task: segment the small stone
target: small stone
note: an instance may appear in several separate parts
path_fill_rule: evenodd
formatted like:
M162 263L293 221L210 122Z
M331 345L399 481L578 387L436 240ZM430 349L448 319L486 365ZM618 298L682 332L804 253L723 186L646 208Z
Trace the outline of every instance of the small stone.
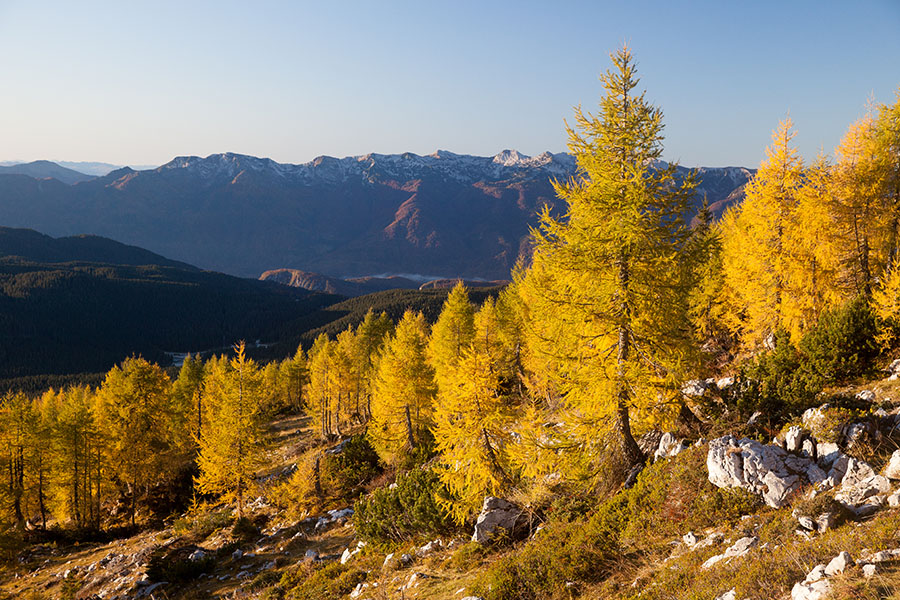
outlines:
M190 561L195 562L203 559L206 557L206 553L201 549L197 549L192 553L190 554L189 559Z
M866 402L874 402L876 398L875 392L871 390L862 390L856 394L856 398Z
M807 516L800 516L798 519L799 524L807 530L812 531L817 531L818 529L817 523L811 518Z
M808 574L805 580L806 583L814 582L826 577L825 570L827 566L823 564L819 564L814 567Z
M723 390L731 387L735 382L735 377L724 377L716 380L716 386L719 390Z
M854 562L850 554L846 551L842 551L828 563L824 570L826 576L831 577L837 574L843 573L846 569L854 564Z
M243 552L241 549L237 549L235 550L234 550L231 556L233 560L238 560L242 558L243 556Z
M890 479L895 480L900 479L900 449L894 451L887 466L884 471L884 476Z
M878 571L878 566L875 564L867 563L862 566L862 570L863 574L866 579L873 577Z
M832 512L827 512L819 515L816 519L816 527L819 532L822 533L834 527L837 521L837 515Z

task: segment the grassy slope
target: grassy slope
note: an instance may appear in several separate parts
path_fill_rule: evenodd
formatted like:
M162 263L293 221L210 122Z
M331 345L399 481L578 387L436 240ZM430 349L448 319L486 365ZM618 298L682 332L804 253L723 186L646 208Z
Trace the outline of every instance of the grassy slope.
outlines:
M573 597L624 600L713 599L734 587L737 598L788 600L792 586L817 564L825 564L842 550L858 558L866 551L900 548L900 509L884 508L872 518L844 523L831 531L808 538L797 534L790 507L779 510L764 507L745 495L716 488L706 480L706 447L701 445L647 468L635 487L604 500L589 500L589 510L551 521L531 540L484 549L467 542L467 528L454 539L450 548L422 557L405 567L382 566L387 552L413 554L426 538L387 548L370 547L343 566L336 557L357 542L352 524L336 524L319 533L267 503L253 503L250 514L263 530L244 541L234 540L225 507L211 506L180 518L175 525L110 542L75 545L43 545L31 550L25 562L6 567L0 578L0 598L63 598L66 585L85 594L111 589L115 583L93 584L94 574L84 575L84 569L110 553L138 555L165 544L169 548L202 548L216 558L210 575L161 588L155 597L172 599L217 598L344 598L360 580L373 585L359 598L456 600L473 592L488 600L516 598L567 599ZM286 417L271 423L269 450L257 493L266 497L285 476L286 467L323 448L306 417ZM900 595L900 561L885 563L875 578L864 580L859 566L832 580L833 597L872 600ZM745 556L702 570L702 563L745 535L758 536L761 545ZM690 530L700 539L717 532L722 540L708 547L690 550L679 541ZM881 401L898 395L900 383L883 381L864 387L875 390ZM302 558L310 548L331 559L311 564ZM126 578L126 589L143 576L145 570L138 564ZM82 569L67 583L58 575L73 567ZM415 573L420 582L414 587L399 591ZM256 556L236 558L231 553L239 548ZM519 587L509 585L518 569Z

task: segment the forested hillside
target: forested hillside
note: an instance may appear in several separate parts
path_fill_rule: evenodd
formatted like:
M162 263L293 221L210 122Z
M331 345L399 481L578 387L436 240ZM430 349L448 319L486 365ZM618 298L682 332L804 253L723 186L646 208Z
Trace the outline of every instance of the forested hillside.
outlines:
M121 597L314 599L341 598L621 599L810 600L895 597L900 589L900 280L900 94L852 125L834 155L805 165L794 147L791 120L780 123L742 202L716 220L709 206L695 207L697 179L662 163L663 112L649 103L639 85L633 55L625 48L614 54L597 114L577 108L567 137L578 171L551 184L563 210L544 208L531 235L532 261L513 270L511 284L503 288L422 292L395 290L316 307L316 297L283 297L319 311L293 315L298 321L322 319L321 328L297 327L289 357L262 363L251 358L244 343L209 359L190 356L173 376L146 358L132 357L108 370L102 384L5 395L0 416L5 578L0 587L14 596L35 586L71 597ZM191 286L195 280L162 268L118 267L108 276L136 286L103 312L130 311L153 316L152 339L215 333L192 323L268 330L272 314L292 318L286 304L245 292L231 305L198 295L193 315L152 313L167 305L142 284L157 275L169 286ZM78 311L94 285L103 299L109 290L75 266L58 273L32 266L20 283L15 263L7 266L8 300L72 284Z
M321 325L327 321L303 321L320 308L334 303L339 297L311 293L281 286L188 268L152 265L134 266L98 263L40 263L11 258L0 259L0 379L37 375L104 371L132 353L165 364L170 362L165 353L227 348L237 339L277 341L295 326L304 329Z

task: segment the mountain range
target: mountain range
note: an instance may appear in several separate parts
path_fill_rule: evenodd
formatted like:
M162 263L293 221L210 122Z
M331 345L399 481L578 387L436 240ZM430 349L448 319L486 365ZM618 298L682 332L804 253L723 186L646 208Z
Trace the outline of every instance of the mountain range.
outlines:
M179 157L153 170L137 171L126 167L101 176L72 182L33 176L23 172L0 171L0 225L32 228L54 236L69 236L86 232L119 240L199 267L247 277L257 277L266 270L285 268L319 273L336 278L382 277L405 274L414 280L449 278L506 279L514 263L529 254L528 234L544 204L560 211L551 182L577 174L573 156L546 152L532 158L509 149L488 158L441 151L425 156L408 153L391 155L374 154L338 159L324 156L298 166L234 153ZM705 197L718 213L737 200L754 171L739 167L697 169L700 183L696 196L698 205ZM690 170L678 168L682 176Z

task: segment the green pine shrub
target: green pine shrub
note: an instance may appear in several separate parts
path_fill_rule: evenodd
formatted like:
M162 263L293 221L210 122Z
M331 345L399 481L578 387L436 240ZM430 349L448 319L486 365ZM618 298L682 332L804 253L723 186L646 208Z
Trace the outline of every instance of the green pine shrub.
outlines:
M379 488L368 496L358 500L355 505L354 522L357 533L362 539L377 543L386 543L402 541L416 537L447 533L455 528L449 513L438 503L437 496L445 492L437 474L432 470L419 468L397 478L395 486Z
M829 383L841 382L870 373L874 361L878 355L878 345L876 341L878 330L875 315L864 296L860 296L842 306L823 313L816 326L803 337L800 343L800 350L804 357L805 367Z

